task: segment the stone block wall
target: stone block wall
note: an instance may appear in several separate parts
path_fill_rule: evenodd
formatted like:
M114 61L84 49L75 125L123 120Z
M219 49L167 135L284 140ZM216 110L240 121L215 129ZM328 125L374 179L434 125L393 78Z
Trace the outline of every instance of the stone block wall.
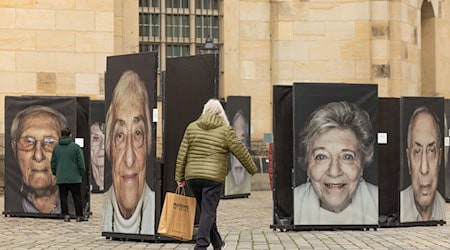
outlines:
M224 72L222 90L223 95L252 95L252 138L262 138L263 133L270 132L272 128L271 102L272 86L278 84L290 85L294 82L325 82L374 83L379 85L379 96L387 97L395 96L435 95L450 97L449 70L450 62L449 29L450 11L448 2L439 0L406 0L394 1L382 0L346 1L324 0L246 0L242 1L228 0L223 2L223 68ZM422 28L428 29L436 42L434 46L423 49L421 41L428 36L422 34ZM426 8L430 9L435 18L432 24L434 30L429 30L421 17L426 15ZM423 65L433 70L434 80L423 75ZM432 63L422 62L423 57L431 53L437 54Z
M223 2L223 14L224 12L222 35L224 43L223 48L221 65L223 72L223 76L220 80L221 89L220 90L222 96L236 95L251 96L251 113L252 117L251 126L252 138L262 139L264 133L271 131L271 70L270 39L271 35L270 10L270 1L266 0L228 0Z

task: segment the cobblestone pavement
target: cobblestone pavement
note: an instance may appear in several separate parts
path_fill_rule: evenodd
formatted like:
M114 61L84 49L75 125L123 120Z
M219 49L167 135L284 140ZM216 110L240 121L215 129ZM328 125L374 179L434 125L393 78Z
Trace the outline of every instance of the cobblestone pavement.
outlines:
M274 231L269 226L272 222L272 201L271 192L267 191L252 192L250 198L222 200L219 205L218 218L219 229L226 243L226 249L450 249L450 225L426 227L382 228L377 230L361 231L304 231L298 232L290 231L286 232ZM103 198L102 194L91 194L93 216L89 222L78 223L74 222L65 223L61 220L51 219L6 217L0 216L0 249L181 249L192 249L194 244L166 243L153 243L126 241L109 240L101 236L102 206ZM3 209L4 196L0 196L0 208ZM450 204L447 204L447 218L450 214Z

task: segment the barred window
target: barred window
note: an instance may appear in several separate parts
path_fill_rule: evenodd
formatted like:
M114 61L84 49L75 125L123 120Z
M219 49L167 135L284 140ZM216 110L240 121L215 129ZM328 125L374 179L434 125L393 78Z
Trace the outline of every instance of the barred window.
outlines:
M209 37L214 39L218 39L219 37L219 20L217 16L196 16L196 24L195 22L196 30L196 38L200 38L204 39Z
M166 8L189 8L189 1L187 0L166 0Z
M218 0L196 0L196 9L209 10L218 10L219 6Z
M166 22L166 35L167 37L178 38L188 38L189 36L189 16L187 15L167 15Z
M159 7L160 5L160 0L139 0L139 7L153 7L151 8Z
M139 46L139 52L158 52L159 55L159 44L145 43L140 43Z
M139 35L141 36L157 38L160 37L160 14L141 13L139 15Z
M167 45L166 48L166 54L167 58L171 58L183 56L189 56L189 45Z

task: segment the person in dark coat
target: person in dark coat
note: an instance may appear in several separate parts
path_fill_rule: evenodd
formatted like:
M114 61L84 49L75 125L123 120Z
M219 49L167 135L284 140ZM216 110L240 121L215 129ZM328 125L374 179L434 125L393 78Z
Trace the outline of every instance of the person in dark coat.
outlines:
M70 217L68 210L67 196L69 191L71 192L73 198L78 222L86 220L83 215L82 209L81 192L81 183L82 177L85 171L85 167L83 154L79 146L75 144L71 136L71 129L67 127L61 130L61 137L58 144L54 148L51 160L52 173L56 176L56 182L59 187L61 206L61 213L65 221L70 221Z

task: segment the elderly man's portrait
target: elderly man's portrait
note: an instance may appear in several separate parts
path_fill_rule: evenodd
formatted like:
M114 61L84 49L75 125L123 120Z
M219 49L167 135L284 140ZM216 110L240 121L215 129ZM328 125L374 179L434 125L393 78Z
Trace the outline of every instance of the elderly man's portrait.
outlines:
M371 167L374 155L374 131L368 112L350 102L341 101L339 102L331 102L317 108L309 117L299 135L298 165L306 172L308 181L294 188L294 224L378 224L378 187L366 181L364 177L365 169Z
M406 140L405 155L406 161L402 169L404 179L402 184L409 183L407 187L400 192L400 222L436 221L445 219L446 208L444 199L441 194L444 190L443 182L443 140L443 113L442 106L437 109L431 106L423 105L415 108L409 118L406 133ZM406 100L401 104L408 106L413 103Z
M148 171L152 171L154 156L152 156L154 139L154 130L152 126L151 108L153 107L153 98L148 94L152 92L150 82L146 83L141 75L147 72L144 66L141 72L127 69L122 71L117 81L108 82L112 78L107 76L107 88L111 87L112 91L106 102L107 111L106 115L105 150L108 162L110 166L112 175L111 187L107 187L106 198L104 205L103 231L110 232L133 234L146 234L151 235L155 233L155 193L150 187L148 181Z
M8 146L5 150L5 212L9 213L40 214L52 214L60 216L61 210L58 187L56 184L56 179L51 170L51 166L50 162L54 146L58 143L61 129L70 125L65 115L69 112L75 113L75 110L66 109L63 107L65 103L58 103L57 99L52 100L36 97L7 97L5 100L6 113L5 114L5 130L6 136L5 141ZM52 106L53 104L59 108L57 109ZM60 111L65 110L65 114Z
M91 163L92 183L91 183L93 191L104 191L104 157L105 153L104 148L105 130L105 126L103 122L98 121L94 122L90 125L90 155Z
M245 169L242 165L237 158L232 155L230 157L230 162L228 174L226 178L225 195L246 194L250 193L251 189L251 176ZM237 136L244 145L248 148L250 147L250 137L249 130L250 130L248 118L248 110L245 114L243 110L238 110L233 116L230 121L232 127L235 131Z

